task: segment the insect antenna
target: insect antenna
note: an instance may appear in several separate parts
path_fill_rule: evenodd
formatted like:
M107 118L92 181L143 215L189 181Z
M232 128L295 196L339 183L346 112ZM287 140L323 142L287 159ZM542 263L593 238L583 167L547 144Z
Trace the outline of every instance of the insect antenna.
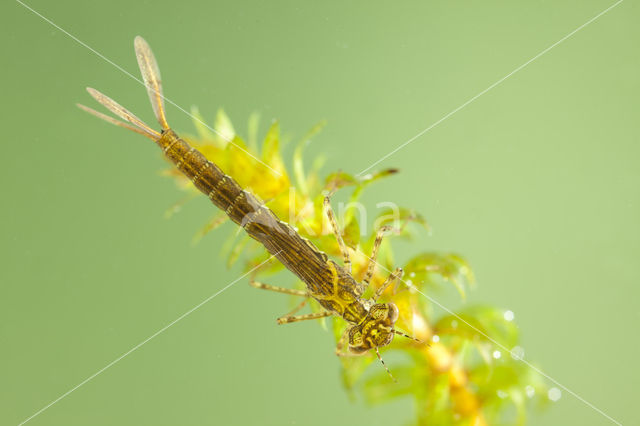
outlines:
M127 128L148 137L153 140L156 140L160 138L161 134L151 128L136 116L118 103L95 89L88 87L87 90L90 95L105 107L116 115L134 125L133 126L119 121L111 117L105 115L83 105L77 105L82 109L112 124Z
M380 354L377 346L376 345L375 350L376 354L378 358L389 375L395 384L396 382L397 384L397 380L392 374L386 365L382 358Z
M140 36L135 36L134 45L137 60L149 97L154 113L163 130L169 129L165 114L164 98L163 93L159 68L156 60L148 43Z
M430 347L432 345L428 344L430 343L424 342L414 337L399 331L394 329L393 332L398 335L408 338L421 344L424 344Z

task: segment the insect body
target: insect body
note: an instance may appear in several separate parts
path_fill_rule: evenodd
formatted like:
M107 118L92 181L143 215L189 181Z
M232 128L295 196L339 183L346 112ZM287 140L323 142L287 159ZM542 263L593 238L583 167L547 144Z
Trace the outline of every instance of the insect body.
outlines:
M377 291L372 299L361 298L374 272L376 256L384 233L390 230L387 226L381 229L378 233L367 272L361 283L352 277L348 251L343 241L330 206L329 197L325 198L325 210L344 257L344 267L337 264L305 238L301 237L291 226L283 222L253 194L244 189L200 152L178 136L167 124L159 70L151 49L144 39L136 37L134 45L138 62L151 102L156 117L162 130L157 132L119 104L95 89L87 88L88 92L99 102L126 122L120 121L82 105L80 107L106 121L141 134L155 141L169 160L203 193L234 222L243 228L251 237L259 242L287 268L299 277L306 285L307 291L287 289L252 281L254 287L316 299L325 311L303 315L292 315L304 305L306 299L292 313L277 319L280 324L337 315L351 324L338 344L337 353L344 356L343 348L347 342L351 352L357 354L374 349L382 362L377 348L387 345L393 340L394 334L406 335L393 328L398 316L398 308L392 303L377 303L377 300L386 288L402 277L402 271L399 267Z

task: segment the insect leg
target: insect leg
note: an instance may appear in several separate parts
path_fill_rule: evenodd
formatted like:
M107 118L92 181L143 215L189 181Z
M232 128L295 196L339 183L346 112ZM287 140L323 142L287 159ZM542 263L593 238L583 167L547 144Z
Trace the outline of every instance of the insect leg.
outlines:
M383 238L385 234L393 229L391 226L383 226L378 230L374 244L371 257L370 257L366 273L362 281L365 288L369 285L371 279L374 273L378 252Z
M340 339L337 344L335 352L338 357L356 357L364 355L367 352L359 353L353 353L348 350L347 340L350 329L351 328L347 328L343 333Z
M350 354L345 350L347 342L348 335L351 327L347 327L343 333L342 333L341 337L337 343L335 352L337 356L341 357L345 357L353 354Z
M308 299L305 298L293 309L289 312L281 317L281 318L290 317L292 316L305 306L308 300Z
M272 291L287 294L298 296L306 297L310 297L310 294L306 291L294 289L290 289L281 287L274 286L253 280L250 281L250 285L255 288Z
M278 318L277 321L278 324L283 324L301 321L317 319L327 317L332 315L335 313L328 311L319 312L308 314L293 316L287 316Z
M302 296L304 298L296 307L286 314L277 319L278 324L282 324L309 319L321 318L332 314L330 312L325 312L294 316L294 314L304 307L309 299L312 295L306 291L286 288L269 285L252 279L249 284L255 288L267 290L296 296Z
M327 216L331 225L333 232L336 238L343 256L345 269L351 274L351 262L349 256L348 250L344 242L336 221L335 216L330 203L330 196L326 196L324 199L324 209Z
M392 272L379 289L378 289L373 297L374 302L378 300L378 299L387 288L392 284L397 281L401 279L404 273L403 268L397 268L393 273Z

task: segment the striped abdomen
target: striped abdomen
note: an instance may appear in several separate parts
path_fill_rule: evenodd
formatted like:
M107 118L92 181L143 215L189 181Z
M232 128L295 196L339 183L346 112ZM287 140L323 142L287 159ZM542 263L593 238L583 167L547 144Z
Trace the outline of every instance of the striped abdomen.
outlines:
M224 173L201 153L182 139L170 129L163 132L157 143L166 155L187 178L218 207L224 211L235 223L243 227L250 236L258 241L285 266L305 282L312 293L329 294L333 293L333 283L336 278L336 268L341 276L343 270L329 259L310 242L302 237L289 225L279 220L275 214L251 193L245 190L232 178ZM333 267L328 266L330 261Z
M241 225L249 215L256 212L263 205L252 194L244 190L230 177L226 175L214 164L208 160L203 154L183 140L173 130L166 130L157 142L168 159L173 162L180 171L202 192L207 195L214 204L225 212L236 223Z

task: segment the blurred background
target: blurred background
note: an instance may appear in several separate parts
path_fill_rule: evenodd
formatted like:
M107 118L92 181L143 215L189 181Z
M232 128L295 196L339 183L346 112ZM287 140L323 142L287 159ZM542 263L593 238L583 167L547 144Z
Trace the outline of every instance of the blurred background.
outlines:
M434 228L413 242L396 245L399 260L423 250L457 251L469 260L480 284L468 301L511 309L521 330L526 359L619 422L634 424L639 380L637 326L639 322L640 191L638 98L640 94L639 5L627 0L375 167L398 167L402 173L381 182L363 198L371 208L383 200L417 209ZM202 196L168 221L164 211L183 196L172 181L158 176L166 164L146 139L95 120L75 107L76 101L95 105L83 89L89 85L102 90L149 122L153 122L146 92L139 84L19 4L9 1L1 6L3 148L0 295L0 424L18 424L243 274L241 264L227 270L220 246L234 229L227 225L193 246L190 238L216 212ZM84 2L32 0L27 4L137 77L132 38L140 34L149 41L159 61L167 97L186 109L195 104L211 123L219 106L225 109L242 135L251 111L262 114L262 133L275 117L293 141L325 118L329 124L306 151L308 160L324 152L328 157L325 173L339 169L358 173L611 5L614 1L458 2L258 2ZM373 407L349 399L341 385L331 334L314 324L276 325L275 318L289 310L285 298L255 290L243 279L30 421L34 425L228 424L233 425L402 424L414 417L410 399ZM547 410L530 414L530 424L612 425L611 421L565 391ZM190 117L168 105L169 122L179 131L194 132ZM459 308L454 289L432 297ZM271 284L291 285L290 274Z

